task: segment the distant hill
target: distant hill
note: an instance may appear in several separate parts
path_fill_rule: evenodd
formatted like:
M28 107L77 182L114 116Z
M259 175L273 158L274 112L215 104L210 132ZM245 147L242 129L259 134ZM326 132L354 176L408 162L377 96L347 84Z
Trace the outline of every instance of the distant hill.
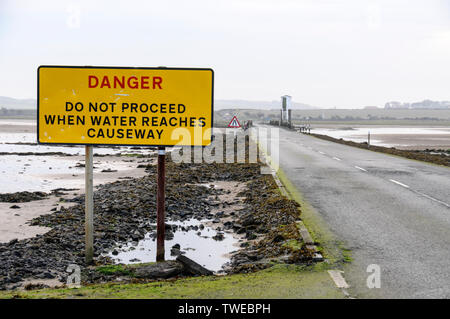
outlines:
M215 100L214 108L217 110L224 109L279 109L281 106L281 101L259 101L237 100ZM13 98L0 96L0 108L13 109L36 109L37 104L35 99L15 99ZM292 108L302 110L316 109L318 108L302 103L292 102Z
M17 99L8 97L0 96L0 109L3 108L15 110L20 109L28 109L26 110L36 109L37 104L35 99Z
M215 100L214 108L215 110L228 109L281 109L281 98L280 100L270 101L260 101L238 100ZM305 104L296 102L292 102L291 105L292 109L307 110L314 109L318 108L307 104Z

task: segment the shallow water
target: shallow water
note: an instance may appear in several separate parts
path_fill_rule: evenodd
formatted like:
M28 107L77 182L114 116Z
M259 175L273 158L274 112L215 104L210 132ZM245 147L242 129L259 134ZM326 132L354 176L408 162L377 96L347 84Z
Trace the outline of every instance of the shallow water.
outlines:
M76 163L84 163L81 157L49 156L30 156L4 155L0 157L0 193L10 193L22 191L41 191L48 192L57 188L81 188L84 184L84 167L76 167ZM94 174L99 173L105 169L123 170L130 169L129 164L124 162L114 163L105 160L97 159L94 162ZM80 176L77 178L67 178L73 175Z
M235 237L230 233L224 232L224 240L218 241L211 238L216 235L217 231L210 227L205 225L205 220L201 221L193 219L185 221L168 221L167 224L183 226L192 226L204 224L205 228L202 230L196 230L183 231L179 228L174 233L174 239L165 241L165 260L175 260L176 256L171 256L171 247L178 243L181 247L181 251L184 255L212 271L216 272L221 270L223 265L231 260L227 254L238 249L237 245L239 239ZM135 263L156 262L156 239L151 238L151 233L148 233L143 240L139 241L136 245L129 243L121 248L116 248L119 254L115 256L110 252L107 256L111 257L116 263L131 264ZM200 235L196 234L200 231Z
M36 143L36 134L34 133L23 132L19 133L4 132L0 132L0 152L18 153L29 152L39 153L54 152L59 152L70 155L84 155L85 147L81 145L73 146L49 145L25 145L19 143ZM94 147L94 153L104 155L111 155L127 153L150 154L156 151L154 148L146 147L137 148L127 147ZM16 144L9 144L14 143Z
M27 126L36 126L36 122L35 120L25 119L0 119L0 125L8 125Z
M440 127L358 127L336 128L317 128L311 127L311 133L327 135L338 139L340 138L360 143L363 142L367 142L369 132L370 132L371 145L385 146L386 147L401 147L428 146L432 149L434 145L440 146L445 145L450 145L450 128Z
M21 191L50 191L56 188L79 188L84 186L84 167L75 167L77 163L84 163L85 146L81 145L72 146L50 145L31 145L19 143L36 143L36 133L31 131L35 121L27 120L0 120L0 128L10 127L5 131L0 131L0 153L12 153L5 155L0 155L0 193L9 193ZM130 154L152 154L156 152L154 148L116 147L94 147L94 154L105 155ZM94 173L98 173L102 170L109 169L119 171L136 167L136 163L131 166L123 161L110 162L102 157L94 157L95 164ZM38 154L56 152L73 156L42 155ZM32 127L26 132L19 131L22 126ZM39 155L17 155L17 153L36 153Z

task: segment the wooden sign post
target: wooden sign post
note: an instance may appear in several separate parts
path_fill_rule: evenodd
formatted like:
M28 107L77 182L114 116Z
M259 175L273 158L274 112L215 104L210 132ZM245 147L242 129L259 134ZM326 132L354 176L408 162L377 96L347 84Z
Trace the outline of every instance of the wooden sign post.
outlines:
M157 245L156 260L157 262L165 260L165 249L164 245L165 237L165 148L161 146L158 150L157 173Z
M85 260L86 264L91 264L93 261L93 254L94 250L93 243L93 235L94 231L93 218L94 205L93 196L93 145L86 145L85 148Z

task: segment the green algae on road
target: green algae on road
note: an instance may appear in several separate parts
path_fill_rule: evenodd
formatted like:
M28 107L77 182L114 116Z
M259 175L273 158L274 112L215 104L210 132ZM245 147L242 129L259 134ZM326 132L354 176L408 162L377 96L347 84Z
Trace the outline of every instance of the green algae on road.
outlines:
M293 299L344 298L343 293L334 285L327 272L323 269L323 265L310 266L284 265L279 264L265 270L247 274L241 274L225 276L207 277L197 277L175 280L154 282L142 284L126 284L114 283L91 285L75 289L64 288L60 289L45 289L29 291L8 291L0 292L0 298L114 298L135 298L139 299L168 298L231 298L235 299L248 298L286 298Z
M290 180L284 171L280 167L276 173L284 186L289 196L298 203L300 204L301 213L301 218L317 246L317 248L324 256L327 262L335 267L341 268L342 265L351 260L351 250L344 248L345 244L338 240L334 233L331 231L326 223L320 215L304 198L300 191Z

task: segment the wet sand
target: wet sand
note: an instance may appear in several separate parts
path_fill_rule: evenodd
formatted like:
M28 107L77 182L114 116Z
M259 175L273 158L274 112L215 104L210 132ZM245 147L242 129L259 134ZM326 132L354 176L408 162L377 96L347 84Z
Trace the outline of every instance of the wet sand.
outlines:
M376 146L393 147L405 150L445 149L450 149L450 128L447 126L428 126L420 127L416 126L384 125L359 125L337 124L313 124L311 127L311 133L328 135L335 138L342 138L346 140L358 142L367 142L368 133L370 130L371 144Z
M13 133L35 133L37 132L37 128L36 125L18 125L4 124L0 123L0 132Z
M53 195L46 199L22 203L8 203L0 202L0 242L8 242L13 239L22 239L34 237L39 234L43 234L51 229L50 228L35 226L31 226L27 224L32 219L41 215L52 213L51 209L56 208L59 210L62 206L66 208L72 206L77 203L61 202L59 198L69 199L84 193L84 174L80 174L75 176L71 174L61 174L59 175L52 175L51 178L70 182L70 187L76 186L77 191L70 191L65 195L58 197ZM144 168L136 168L138 159L133 160L133 162L123 162L123 158L110 156L107 160L113 164L131 166L127 169L117 171L119 172L105 173L98 173L94 174L94 187L104 184L110 183L125 178L130 178L141 177L146 175ZM15 209L9 208L14 205L18 205L21 209Z
M69 199L84 193L84 168L70 170L66 169L64 173L56 173L51 170L45 172L43 168L41 173L33 175L36 179L49 182L48 188L56 189L60 187L77 189L59 197L52 195L46 199L22 203L12 203L0 202L0 242L8 242L14 239L20 240L33 237L37 235L46 233L51 228L36 226L30 226L28 222L38 216L52 213L51 209L55 208L59 210L62 206L66 208L76 204L68 202L61 202L60 199ZM134 178L146 175L145 168L136 168L140 164L149 164L154 163L154 158L143 158L116 156L112 155L110 156L94 157L94 166L100 167L94 170L94 187L104 184L113 182L125 178ZM33 121L25 120L4 120L0 122L0 132L13 133L36 133L36 126ZM67 165L74 165L80 163L84 164L84 156L55 156L54 159L61 159ZM25 159L36 158L40 155L21 156L20 159L23 163L29 163ZM104 169L108 169L117 170L117 172L100 172ZM48 191L51 189L29 189L32 191ZM1 180L2 186L6 186L7 180ZM18 205L20 209L15 209L9 208L14 205ZM19 190L9 188L11 193ZM47 163L50 168L54 163ZM24 190L31 185L24 185ZM41 163L34 163L34 165L44 165ZM5 191L9 187L2 187ZM25 172L19 172L18 174L25 174ZM6 175L3 178L8 179Z

